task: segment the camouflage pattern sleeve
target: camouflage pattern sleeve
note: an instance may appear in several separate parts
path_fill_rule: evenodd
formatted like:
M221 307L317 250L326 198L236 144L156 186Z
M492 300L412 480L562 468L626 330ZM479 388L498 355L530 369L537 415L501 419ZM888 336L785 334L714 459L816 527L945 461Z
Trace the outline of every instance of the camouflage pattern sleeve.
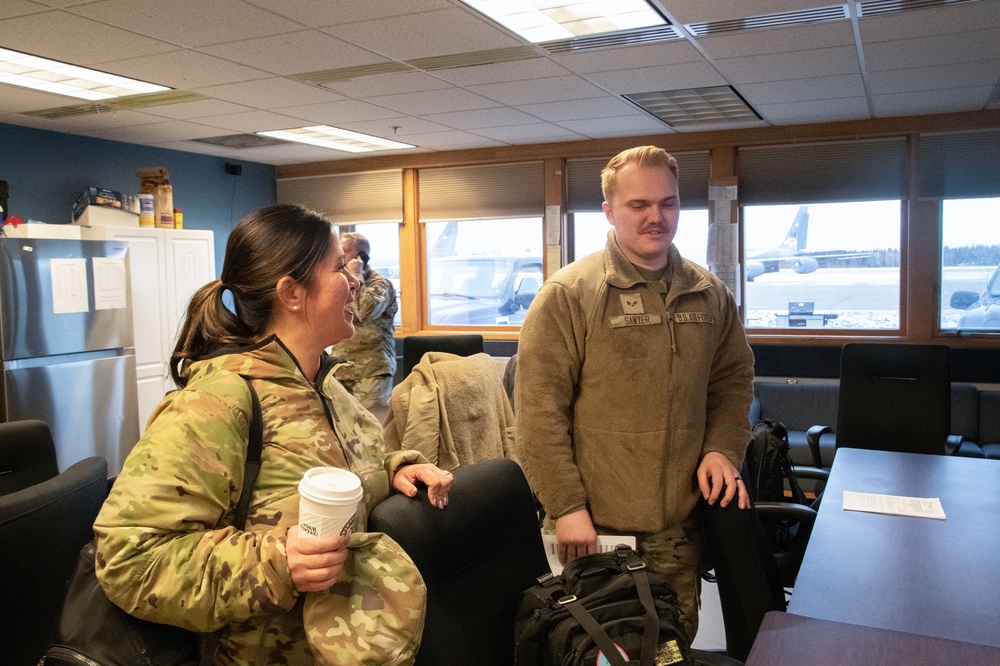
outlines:
M359 288L355 297L354 310L355 315L360 321L367 322L377 320L390 305L395 306L396 301L394 287L389 280L377 273L367 269L363 275L364 281ZM395 311L391 314L395 315Z
M168 395L157 409L144 436L129 455L95 523L98 578L111 600L135 616L202 632L213 631L229 623L266 612L291 609L297 599L284 555L285 528L274 528L258 533L222 526L233 511L242 486L250 407L250 396L241 378L232 374L233 380L222 385L219 391L178 390Z

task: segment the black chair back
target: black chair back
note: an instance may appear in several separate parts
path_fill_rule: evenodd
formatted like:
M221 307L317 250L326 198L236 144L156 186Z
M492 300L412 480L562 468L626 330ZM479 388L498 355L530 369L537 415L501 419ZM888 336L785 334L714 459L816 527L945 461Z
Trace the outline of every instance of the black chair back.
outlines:
M414 499L396 494L374 507L369 517L368 530L384 532L400 544L418 566L428 588L427 620L416 664L432 666L512 666L515 617L522 592L537 582L536 578L549 571L536 514L534 498L520 467L509 459L494 459L456 468L447 508L442 511L430 505L424 487Z
M467 335L425 336L410 336L403 338L403 380L407 377L426 352L432 351L452 353L461 356L471 356L477 353L484 353L484 336L477 334Z
M55 477L58 473L57 457L53 438L48 424L38 420L22 420L0 423L0 496L16 492Z
M755 509L740 510L734 500L725 508L720 508L718 502L712 507L702 500L700 510L709 559L714 568L722 612L726 641L726 655L742 662L746 660L765 614L770 611L786 609L785 593L777 563L762 528Z
M7 666L35 666L49 646L66 591L67 583L77 562L79 551L93 536L93 523L107 495L107 463L102 457L91 457L77 462L59 475L23 490L0 497L0 596L3 600L0 621L5 637L0 652L0 661Z
M844 447L918 453L943 454L951 426L951 393L950 348L942 345L870 343L852 343L844 346L841 359L841 372L836 433L838 447Z

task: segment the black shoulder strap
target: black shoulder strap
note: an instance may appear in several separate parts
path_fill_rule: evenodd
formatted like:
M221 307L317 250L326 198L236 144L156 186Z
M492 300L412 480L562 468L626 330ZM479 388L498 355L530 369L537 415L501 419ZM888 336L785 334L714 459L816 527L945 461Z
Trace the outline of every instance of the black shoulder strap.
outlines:
M252 410L244 471L244 478L240 496L236 508L233 525L244 530L249 505L261 464L263 432L262 414L259 398L249 379L241 374L248 387L252 401ZM215 657L220 637L220 631L202 635L199 648L200 656L199 666L210 666L215 663Z
M243 483L240 498L237 505L233 524L241 529L245 527L247 512L261 464L263 429L261 408L258 396L249 379L241 375L248 387L252 401L252 412L249 433Z

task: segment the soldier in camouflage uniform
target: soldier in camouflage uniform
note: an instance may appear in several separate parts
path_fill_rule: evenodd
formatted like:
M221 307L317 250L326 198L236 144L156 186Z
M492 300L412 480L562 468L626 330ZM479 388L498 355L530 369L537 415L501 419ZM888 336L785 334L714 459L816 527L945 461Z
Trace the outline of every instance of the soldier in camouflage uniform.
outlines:
M350 362L337 370L337 378L360 402L381 420L386 416L396 368L394 320L398 307L395 289L389 280L369 267L370 243L362 234L346 231L340 236L348 268L360 284L353 298L355 321L355 335L332 346L331 354Z
M409 450L385 454L381 426L334 378L336 362L322 350L353 332L350 296L357 284L344 268L343 253L327 219L299 207L278 205L248 216L231 234L221 277L194 294L173 357L171 372L181 389L167 395L150 419L145 434L131 452L94 526L98 541L97 576L111 600L138 617L201 632L222 630L215 663L231 665L359 663L406 663L416 649L399 643L419 641L425 602L424 584L411 561L386 535L364 533L368 510L395 490L414 496L417 482L427 484L431 503L445 508L452 477ZM351 537L300 538L297 531L299 496L296 486L306 470L320 465L349 469L361 477L364 493ZM262 465L254 488L244 531L230 525L240 492L253 402L242 376L248 378L260 398L263 427ZM236 315L221 302L225 289L232 292Z

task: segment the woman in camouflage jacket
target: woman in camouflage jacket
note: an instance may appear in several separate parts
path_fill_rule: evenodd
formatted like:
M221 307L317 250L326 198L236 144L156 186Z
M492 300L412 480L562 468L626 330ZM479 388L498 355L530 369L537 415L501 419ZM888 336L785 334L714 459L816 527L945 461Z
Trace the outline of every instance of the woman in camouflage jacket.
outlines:
M351 295L359 284L344 267L344 255L328 219L297 206L277 205L247 216L230 234L221 279L204 286L193 296L173 355L171 372L180 389L167 395L152 416L142 439L130 454L96 522L98 579L112 600L135 616L200 632L222 630L215 664L310 664L329 661L312 652L303 623L302 609L309 592L322 594L338 581L350 556L345 537L300 538L297 532L298 480L311 467L332 466L353 470L362 480L364 495L354 526L363 533L368 510L395 490L414 496L417 483L427 484L431 503L445 508L452 477L410 450L385 454L381 426L333 377L334 363L322 350L354 333ZM230 525L240 492L253 402L242 376L250 380L260 399L263 425L262 464L243 531ZM236 314L222 304L225 290L231 292Z

